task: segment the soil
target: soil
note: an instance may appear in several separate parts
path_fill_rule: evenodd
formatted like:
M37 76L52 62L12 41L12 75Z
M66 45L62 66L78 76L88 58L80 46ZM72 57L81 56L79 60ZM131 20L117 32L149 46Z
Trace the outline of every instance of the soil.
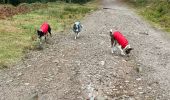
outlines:
M14 66L0 71L0 100L30 100L28 99L36 100L38 97L38 100L88 100L86 99L94 100L166 100L170 99L170 41L166 34L166 33L154 28L136 14L133 9L118 0L102 0L100 9L86 16L82 22L83 28L79 38L75 40L72 30L63 33L53 34L53 38L48 38L49 44L44 45L44 50L38 51L32 51L25 55L23 59ZM131 53L129 57L119 55L119 53L111 54L109 31L112 27L113 31L116 28L125 35L134 49Z

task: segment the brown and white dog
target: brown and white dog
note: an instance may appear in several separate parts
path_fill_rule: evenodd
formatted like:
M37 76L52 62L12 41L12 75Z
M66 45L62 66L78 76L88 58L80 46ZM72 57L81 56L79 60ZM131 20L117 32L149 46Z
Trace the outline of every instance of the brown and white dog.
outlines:
M127 39L123 36L121 32L117 31L113 32L111 28L110 32L111 42L111 52L114 53L114 52L116 48L116 47L121 51L121 55L128 55L129 54L131 50L132 50L134 49L130 47L130 44L129 44Z
M39 30L37 30L37 34L40 40L42 40L43 35L45 37L45 41L46 41L46 37L47 37L49 32L50 36L51 36L51 29L50 25L46 22L44 22L41 26Z

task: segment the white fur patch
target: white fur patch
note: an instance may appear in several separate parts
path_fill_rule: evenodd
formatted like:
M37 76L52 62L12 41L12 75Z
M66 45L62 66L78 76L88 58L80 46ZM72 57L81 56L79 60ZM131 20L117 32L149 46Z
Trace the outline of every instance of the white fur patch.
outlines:
M123 49L125 50L131 48L129 44Z

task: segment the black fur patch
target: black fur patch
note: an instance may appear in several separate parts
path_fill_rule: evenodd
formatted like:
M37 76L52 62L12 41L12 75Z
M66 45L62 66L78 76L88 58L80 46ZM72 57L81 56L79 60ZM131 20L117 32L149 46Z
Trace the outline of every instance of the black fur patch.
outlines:
M130 50L133 50L133 48L129 48L125 50L126 54L128 54L132 51Z
M37 30L37 34L39 37L40 38L45 35L44 34L42 31Z

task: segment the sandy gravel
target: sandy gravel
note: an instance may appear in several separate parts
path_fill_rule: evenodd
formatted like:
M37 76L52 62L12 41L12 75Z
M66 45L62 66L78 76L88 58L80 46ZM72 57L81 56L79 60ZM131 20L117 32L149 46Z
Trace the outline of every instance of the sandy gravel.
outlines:
M101 7L98 11L86 16L82 23L84 28L77 40L74 40L74 35L72 30L54 35L49 41L52 43L45 45L45 50L39 51L33 51L27 54L20 62L8 69L2 70L0 72L0 100L29 100L27 99L35 100L36 96L40 100L85 100L89 98L93 100L93 98L100 100L166 100L170 99L170 40L164 32L154 28L136 14L135 14L133 10L117 0L103 0ZM123 57L118 54L111 54L110 47L109 29L116 27L128 38L129 42L134 49L129 57ZM103 8L110 8L108 9L102 9Z

